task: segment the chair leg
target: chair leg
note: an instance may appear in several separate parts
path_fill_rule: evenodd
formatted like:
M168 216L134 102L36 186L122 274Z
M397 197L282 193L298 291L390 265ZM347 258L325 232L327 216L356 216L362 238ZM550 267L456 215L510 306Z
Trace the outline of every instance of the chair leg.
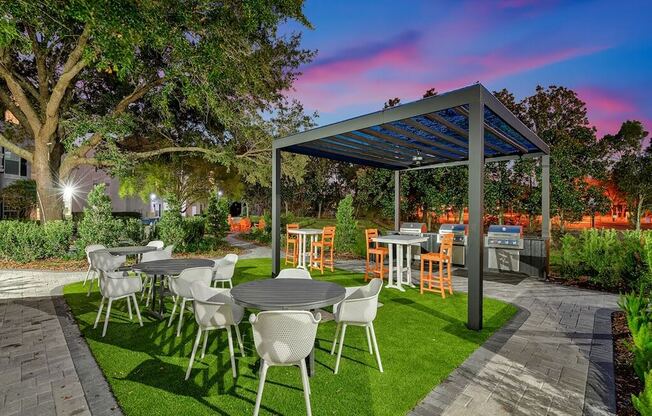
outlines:
M246 355L239 327L236 323L234 326L236 336L239 346L239 348L243 357L247 356Z
M177 305L179 298L177 297L174 301L173 306L169 320L168 325L169 328L172 324L177 307Z
M334 374L338 374L339 366L343 344L344 339L347 326L347 324L342 324L342 329L338 351L335 368L334 370Z
M341 323L337 323L337 325L332 347L330 355L331 354L332 356L335 352L336 347L338 342L338 336L340 332L341 326L342 325Z
M181 330L183 323L185 312L186 298L182 298L181 306L179 312L179 320L177 328L176 336L179 337L181 332Z
M372 340L376 358L379 368L379 369L382 374L383 370L380 353L378 348L377 341L374 329L373 322L372 322L370 323L369 324L369 328Z
M256 400L254 411L254 416L258 416L263 393L266 376L268 365L264 360L261 360L260 377L259 385Z
M102 333L102 337L104 337L105 336L108 325L110 314L111 307L113 299L111 298L109 298L106 313L104 325Z
M233 288L232 281L231 279L228 280L229 288L233 289L231 288Z
M133 320L133 315L131 305L130 295L129 297L128 295L127 300L127 304L129 317L132 322Z
M233 343L231 327L227 325L226 327L228 339L228 343L230 358L232 368L233 378L237 378L237 372L236 367L234 350Z
M83 286L85 286L89 277L91 270L91 266L89 263L89 266L83 282Z
M365 325L365 329L368 346L369 352L371 354L373 354L373 352L370 335L369 327Z
M307 412L307 416L312 416L311 410L310 399L310 390L305 359L300 360L300 368L302 379L304 396Z
M190 376L196 353L199 343L201 339L202 331L201 327L199 327L191 355L190 360L186 374L185 379L186 380L188 380Z
M94 329L97 328L101 315L103 309L105 297L102 297L100 305L98 311L96 319L93 327Z
M368 251L366 255L365 272L364 277L366 283L369 279L370 265L370 255Z
M154 284L153 280L150 279L149 289L148 291L146 303L146 307L148 307L150 302L152 299L153 292L154 288Z
M136 295L134 294L132 294L133 302L138 320L141 327L143 326L142 318L140 312L139 307L136 300Z
M334 247L331 247L330 250L330 268L331 272L334 272Z
M420 294L423 294L424 276L424 272L425 260L422 256L421 260L420 275Z
M209 331L207 330L205 331L204 332L204 337L202 349L201 358L202 360L205 356L205 353L207 346L209 334Z
M323 276L324 270L324 254L325 246L323 246L319 249L320 253L320 271Z
M443 266L443 261L441 258L439 262L439 288L443 299L445 299L446 295L444 287L444 283Z
M88 293L87 291L87 296L90 296L92 289L93 285L93 281L95 278L95 274L94 272L90 279L89 284Z
M453 295L452 280L452 262L450 261L447 262L448 280L449 294Z

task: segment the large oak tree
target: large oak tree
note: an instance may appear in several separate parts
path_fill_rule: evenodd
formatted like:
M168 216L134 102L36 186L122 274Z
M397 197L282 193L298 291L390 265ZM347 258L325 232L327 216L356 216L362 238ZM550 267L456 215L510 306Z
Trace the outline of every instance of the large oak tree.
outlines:
M310 124L300 105L285 98L284 92L291 88L299 66L312 58L312 52L301 49L299 33L281 34L278 27L291 18L309 27L303 14L301 0L228 0L217 3L205 0L158 0L140 2L125 0L16 0L0 3L0 109L10 111L19 123L0 123L0 145L30 162L44 218L49 220L61 217L59 190L76 168L85 165L110 168L117 172L131 171L141 160L166 153L196 152L228 168L237 169L244 179L252 181L266 180L272 136L286 133Z

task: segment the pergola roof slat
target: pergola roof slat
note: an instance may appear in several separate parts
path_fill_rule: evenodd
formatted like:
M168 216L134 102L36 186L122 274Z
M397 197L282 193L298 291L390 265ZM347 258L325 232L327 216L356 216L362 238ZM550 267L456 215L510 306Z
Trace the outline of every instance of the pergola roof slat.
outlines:
M430 97L282 138L273 141L273 149L306 154L322 155L326 151L328 157L353 163L399 170L439 164L455 164L469 160L472 146L470 128L479 128L469 120L469 109L479 103L480 115L473 123L480 123L483 146L475 148L484 151L482 160L494 160L501 157L522 156L533 154L549 154L549 147L515 116L496 98L479 83L451 92Z

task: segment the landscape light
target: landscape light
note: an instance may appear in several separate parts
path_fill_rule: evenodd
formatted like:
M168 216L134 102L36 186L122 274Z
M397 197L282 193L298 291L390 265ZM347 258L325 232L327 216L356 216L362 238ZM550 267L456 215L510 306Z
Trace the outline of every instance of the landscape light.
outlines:
M74 186L70 185L65 185L63 189L63 194L64 200L69 200L74 196L76 192L76 188Z
M223 196L223 193L220 189L217 193L217 194L219 197Z
M150 198L152 201L156 199L157 197L155 193L151 193L150 196Z

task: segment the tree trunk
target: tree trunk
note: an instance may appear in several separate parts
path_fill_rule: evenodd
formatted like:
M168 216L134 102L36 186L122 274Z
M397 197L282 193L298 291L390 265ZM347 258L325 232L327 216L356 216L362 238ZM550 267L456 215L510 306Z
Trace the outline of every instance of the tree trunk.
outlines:
M591 216L591 228L595 228L595 213L592 213Z
M637 205L636 226L636 230L640 232L641 226L641 219L643 207L644 199L644 197L640 196L639 197L638 203Z
M563 211L560 211L559 217L560 223L560 232L563 234L565 232L565 228L564 219Z
M317 218L320 219L321 219L322 207L322 203L320 200L318 203L318 213Z
M57 183L53 173L58 171L58 166L52 166L60 163L60 158L50 161L47 142L37 139L33 155L32 176L36 183L39 208L41 212L41 222L63 219L62 205L62 201L59 195L59 184Z
M459 216L458 223L463 224L464 216L464 209L462 206L459 211Z

